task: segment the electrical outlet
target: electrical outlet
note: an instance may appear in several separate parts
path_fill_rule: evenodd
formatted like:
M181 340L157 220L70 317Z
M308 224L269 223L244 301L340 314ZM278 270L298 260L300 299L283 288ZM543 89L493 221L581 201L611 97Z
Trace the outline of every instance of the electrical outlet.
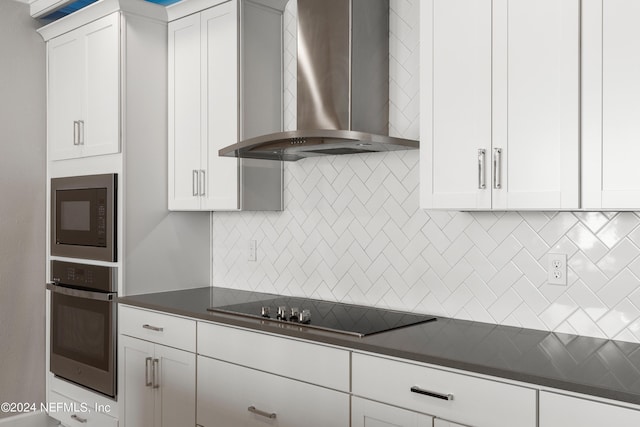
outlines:
M550 253L548 256L548 284L562 285L567 286L567 267L566 254Z
M252 239L249 242L249 252L248 261L252 262L256 262L257 260L257 241Z

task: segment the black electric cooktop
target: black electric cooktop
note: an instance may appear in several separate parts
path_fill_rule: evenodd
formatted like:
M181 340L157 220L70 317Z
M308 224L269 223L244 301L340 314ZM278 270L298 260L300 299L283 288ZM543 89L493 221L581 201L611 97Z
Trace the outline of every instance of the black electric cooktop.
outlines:
M308 328L324 330L347 334L361 337L420 323L436 320L435 316L395 311L364 306L293 297L280 297L276 298L224 306L220 307L210 307L208 311L258 318L270 321L297 325ZM284 316L280 315L279 311L284 311Z

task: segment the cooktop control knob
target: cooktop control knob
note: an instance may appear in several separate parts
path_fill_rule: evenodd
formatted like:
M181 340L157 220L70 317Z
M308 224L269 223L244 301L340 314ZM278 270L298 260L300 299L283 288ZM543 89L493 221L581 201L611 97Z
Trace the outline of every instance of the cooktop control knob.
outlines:
M292 307L290 313L290 315L289 320L293 322L297 322L299 321L300 313L299 308L295 307Z
M261 311L261 316L265 318L269 318L270 316L270 308L267 306L262 306Z
M301 313L300 312L299 322L305 324L309 324L311 321L311 313L309 309L303 309Z
M287 320L286 311L286 306L279 306L277 312L277 317L275 317L279 320Z

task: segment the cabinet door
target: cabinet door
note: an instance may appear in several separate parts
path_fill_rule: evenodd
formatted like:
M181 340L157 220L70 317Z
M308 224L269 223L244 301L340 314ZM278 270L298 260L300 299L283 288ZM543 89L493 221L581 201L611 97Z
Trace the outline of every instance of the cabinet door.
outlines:
M169 163L168 177L169 187L169 209L197 210L201 207L198 186L200 175L200 165L202 136L201 73L201 37L200 14L195 14L170 23L168 29L169 39L168 43L169 47L168 63L169 95L168 155Z
M75 30L49 41L47 45L48 78L47 115L47 130L49 153L49 160L56 160L75 157L80 154L75 133L78 131L77 123L81 118L81 91L84 76L83 67L83 36L80 30Z
M583 99L583 204L586 209L638 209L640 205L640 172L636 160L640 154L640 78L640 28L637 24L640 17L640 4L633 0L606 1L600 0L584 0L583 5Z
M421 95L421 206L427 209L491 209L490 161L491 141L491 0L428 0L421 3Z
M606 426L617 427L636 426L640 425L640 411L620 407L562 395L548 392L540 392L539 427L565 427L569 426L592 427L597 427Z
M89 156L115 153L119 152L120 128L120 80L120 13L114 13L83 27L84 35L83 52L85 60L84 66L86 71L83 106L81 133L82 156Z
M431 427L433 419L426 415L357 397L352 397L352 427Z
M190 426L195 426L196 404L196 363L195 354L159 345L155 345L155 358L158 362L159 379L156 383L155 420L155 427Z
M500 188L493 190L493 209L573 209L579 207L579 100L580 0L494 0L493 16L493 150L502 149L500 155L494 153L499 166L495 171Z
M119 356L121 360L120 365L123 372L121 377L123 382L121 389L124 396L122 407L122 416L125 427L154 427L154 390L152 384L152 362L154 354L154 345L148 342L121 335Z
M202 111L206 113L204 119L203 134L206 138L202 151L205 171L205 188L200 188L203 195L203 208L207 210L239 210L239 167L239 160L235 158L220 157L218 153L219 149L238 142L239 89L238 80L238 6L236 1L231 1L205 11L200 15L203 34L202 51L202 94Z
M114 13L54 39L48 43L48 142L50 159L55 160L114 153L119 151L120 125L120 60L119 13Z
M198 356L197 424L206 427L224 426L245 427L262 426L266 424L284 427L295 427L303 425L309 427L349 427L349 395L344 393L266 373L204 357Z

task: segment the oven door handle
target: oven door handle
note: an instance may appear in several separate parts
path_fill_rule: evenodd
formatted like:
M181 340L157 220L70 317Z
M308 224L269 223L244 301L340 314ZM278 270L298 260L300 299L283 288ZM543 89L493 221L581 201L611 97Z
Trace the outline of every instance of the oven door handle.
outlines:
M115 293L109 293L97 292L82 290L61 286L54 283L47 283L46 288L56 293L69 296L75 297L95 300L100 301L113 302L117 294Z

